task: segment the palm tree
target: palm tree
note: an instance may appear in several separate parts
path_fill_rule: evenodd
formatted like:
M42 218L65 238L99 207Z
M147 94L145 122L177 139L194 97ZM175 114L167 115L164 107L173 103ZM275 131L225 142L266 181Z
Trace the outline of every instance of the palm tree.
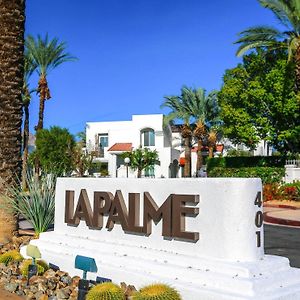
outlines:
M43 129L45 101L51 98L50 91L48 86L47 77L50 71L65 62L75 60L75 58L65 51L66 49L66 45L64 42L60 42L56 37L50 41L47 34L44 39L38 36L36 40L33 36L28 36L26 40L26 46L27 50L33 61L37 66L37 70L39 77L37 92L40 98L38 123L35 128L38 132L38 130Z
M24 79L23 83L22 94L24 114L24 118L23 139L23 153L22 176L22 185L23 189L26 188L27 167L28 153L29 130L29 107L31 99L31 93L34 91L29 89L29 79L32 74L36 68L36 65L28 54L27 50L26 52L25 50L24 61Z
M203 163L202 150L203 142L207 140L210 151L210 156L212 156L214 147L216 142L216 129L221 123L219 116L220 112L220 108L218 104L217 97L217 91L213 91L206 96L206 92L203 88L193 89L185 87L186 92L189 96L189 106L188 104L189 113L196 121L196 127L193 132L195 137L197 140L197 164L196 168L197 172L201 169ZM214 130L210 131L210 134L208 134L209 130L214 127Z
M20 178L22 162L21 159L21 149L22 99L23 73L24 34L25 10L25 0L16 0L14 1L1 1L0 4L0 95L0 191L2 194L6 192L8 187ZM3 208L3 199L1 196L0 223L0 244L8 240L16 227L16 219L12 213Z
M300 7L299 0L258 0L262 6L271 10L275 15L279 21L286 29L285 31L281 31L273 27L267 26L258 26L249 28L239 33L240 38L234 43L241 44L237 51L237 55L241 56L247 51L251 49L262 47L266 48L271 51L281 49L287 49L289 56L289 61L293 60L295 64L296 87L296 91L300 91Z
M191 117L189 106L189 94L187 89L184 86L181 90L181 96L164 96L165 100L161 106L161 108L166 107L172 110L170 112L164 119L165 124L169 124L171 120L172 121L178 119L183 121L183 125L181 127L181 134L184 141L185 157L184 172L183 177L191 177L191 152L192 130L190 121Z
M123 157L124 158L129 157L130 161L129 165L131 169L136 170L137 170L137 178L141 178L143 170L149 168L154 167L154 165L159 164L158 155L157 151L155 150L151 151L150 149L146 148L138 148L130 152L124 152Z

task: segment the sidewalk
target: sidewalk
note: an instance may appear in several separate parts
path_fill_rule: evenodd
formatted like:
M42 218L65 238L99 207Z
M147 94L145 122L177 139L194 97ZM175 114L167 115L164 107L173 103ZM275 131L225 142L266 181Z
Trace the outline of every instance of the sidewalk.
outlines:
M266 202L264 205L264 219L265 223L281 225L291 226L300 228L300 204L298 203L270 202Z

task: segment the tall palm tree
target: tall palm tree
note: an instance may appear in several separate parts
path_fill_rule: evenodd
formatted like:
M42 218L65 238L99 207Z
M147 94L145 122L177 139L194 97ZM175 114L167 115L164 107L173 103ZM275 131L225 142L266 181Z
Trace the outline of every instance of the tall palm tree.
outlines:
M161 108L167 107L167 108L171 109L170 113L164 118L164 121L167 125L171 121L178 119L182 120L183 124L181 127L181 133L183 140L184 138L185 157L184 172L183 177L191 177L191 153L192 131L191 124L190 119L191 121L191 116L189 108L189 92L184 86L181 90L181 96L165 96L165 100L161 106Z
M216 136L216 127L220 125L221 121L219 116L220 112L220 108L218 104L217 95L217 91L213 91L206 96L206 92L203 88L193 89L185 87L185 94L189 95L188 108L189 114L195 119L196 123L196 127L193 133L197 141L198 146L197 155L197 163L196 167L197 173L201 169L203 162L202 152L202 148L204 140L208 140L209 146L212 152L214 146L212 142L214 141L213 137L215 132L215 136ZM213 126L215 129L210 131L210 135L208 132Z
M38 36L36 40L33 36L28 36L26 40L26 46L27 50L33 61L37 66L37 70L39 77L37 92L40 98L39 109L39 114L38 123L35 129L38 130L43 129L44 117L45 101L51 98L50 91L48 84L47 77L50 71L65 62L75 60L75 58L66 52L66 45L64 42L60 42L56 37L50 41L47 34L44 39L40 37L42 36Z
M25 49L24 60L24 78L22 92L23 105L24 115L23 140L23 153L22 176L22 188L26 188L27 167L28 155L29 128L29 107L31 100L31 93L34 91L29 89L29 79L32 74L35 70L36 69L36 65L32 59L31 56L29 56L27 51Z
M237 55L241 56L247 51L251 49L262 47L266 48L270 51L280 49L287 49L289 56L289 61L293 60L295 64L296 87L296 91L300 91L300 4L299 0L258 0L262 6L271 10L279 21L282 26L286 28L286 30L282 31L270 26L258 26L249 28L239 33L240 38L234 43L241 44L237 51Z
M6 0L0 2L0 96L0 192L5 194L6 188L20 178L22 162L21 159L21 147L22 101L23 71L24 35L25 11L25 0L16 0L12 1ZM12 213L8 213L1 204L0 215L0 244L8 240L16 226L16 219Z

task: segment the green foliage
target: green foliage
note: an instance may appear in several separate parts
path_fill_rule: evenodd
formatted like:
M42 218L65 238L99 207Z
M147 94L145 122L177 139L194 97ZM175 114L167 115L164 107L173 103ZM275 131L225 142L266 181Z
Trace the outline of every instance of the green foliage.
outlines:
M140 291L135 293L132 298L134 300L180 300L182 299L178 292L174 289L164 284L153 284L140 289Z
M271 51L275 49L280 49L284 48L288 50L290 61L293 56L297 55L300 39L299 27L300 11L299 0L259 0L260 4L265 8L270 9L274 14L283 28L285 29L281 31L273 27L267 26L257 26L246 29L239 34L240 38L235 42L241 45L237 51L237 55L242 55L249 50L261 47L265 48Z
M223 168L218 167L213 169L208 172L209 177L231 177L254 178L261 178L263 184L270 183L277 183L281 182L285 174L285 170L284 168L276 167L259 167L237 168Z
M10 250L0 255L0 263L5 263L3 264L7 265L11 262L19 262L23 260L23 256L21 255L19 251L15 250Z
M231 149L227 151L227 156L232 157L246 157L253 156L253 152L249 151L241 150Z
M93 160L94 156L90 153L87 152L81 148L81 145L77 145L74 149L73 154L73 168L78 177L83 177L86 171L90 170L93 164Z
M36 138L36 149L34 155L38 157L42 168L44 172L49 173L53 173L57 175L57 176L61 176L73 170L73 154L75 150L75 140L73 136L69 132L67 129L58 127L59 126L54 126L49 129L38 130Z
M216 167L230 168L253 167L283 167L285 164L286 157L282 156L254 156L246 157L248 156L230 157L226 156L226 157L213 158L209 158L207 161L207 170L209 171Z
M20 271L23 277L27 278L28 276L28 269L30 264L31 266L32 262L30 259L26 259L28 260L23 260L23 261L20 266ZM49 269L49 267L47 263L45 261L41 260L37 260L36 263L37 265L38 275L41 275Z
M43 39L39 34L36 39L32 36L27 36L25 43L25 45L29 55L37 67L37 71L39 75L48 75L49 71L55 68L64 62L73 61L77 59L66 52L66 42L60 42L56 37L50 40L47 33Z
M106 283L99 284L93 287L88 293L86 297L86 300L125 300L125 295L122 289L117 285L110 282L106 282Z
M8 194L5 198L9 205L15 212L23 215L33 226L36 233L37 234L44 232L48 229L50 224L53 224L54 220L55 202L55 184L56 180L53 176L49 175L45 175L39 178L31 173L27 173L27 180L26 178L28 190L27 191L23 191L19 184L8 188Z
M268 142L283 153L300 151L300 99L294 91L295 79L292 63L287 63L287 54L283 51L267 53L261 50L257 52L243 57L243 63L232 69L226 70L223 80L223 85L218 95L219 101L221 108L221 117L224 122L224 135L231 139L235 144L242 143L251 149L255 149L260 139Z
M157 164L159 164L158 156L158 152L155 150L151 150L147 148L138 148L130 152L126 152L123 154L123 158L129 157L130 161L129 166L134 170L138 170L138 176L140 179L142 170L146 169L147 168L152 167Z

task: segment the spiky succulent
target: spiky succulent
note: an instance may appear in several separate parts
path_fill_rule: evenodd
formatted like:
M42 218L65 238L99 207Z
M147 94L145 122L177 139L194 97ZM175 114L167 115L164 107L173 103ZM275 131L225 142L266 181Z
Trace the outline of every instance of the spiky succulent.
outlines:
M145 287L141 289L133 295L132 299L135 300L182 300L182 299L180 295L175 289L168 286L169 285L161 284L154 284Z
M15 250L11 250L4 253L1 255L0 256L0 263L5 263L3 264L7 265L11 262L19 262L23 260L23 256L21 255L19 251Z
M20 267L20 271L23 276L27 278L28 277L28 273L29 265L33 264L31 259L27 259L23 261ZM36 262L37 266L38 275L42 275L43 273L49 269L49 267L47 263L45 261L41 260L37 260Z
M123 291L119 286L115 284L110 282L106 282L106 283L99 284L93 287L88 293L86 297L86 300L125 300L125 295Z

